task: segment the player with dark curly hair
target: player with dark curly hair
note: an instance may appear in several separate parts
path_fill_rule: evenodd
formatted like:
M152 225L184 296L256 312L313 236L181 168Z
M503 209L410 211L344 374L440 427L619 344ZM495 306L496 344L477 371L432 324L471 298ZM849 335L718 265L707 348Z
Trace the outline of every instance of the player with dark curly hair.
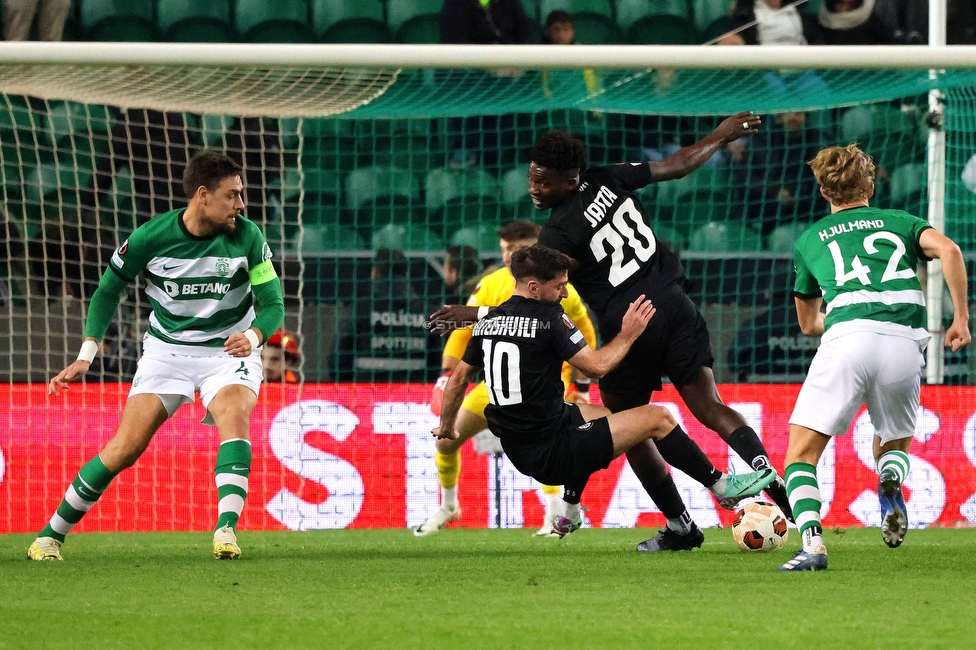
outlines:
M770 467L769 457L758 436L741 415L724 404L717 391L711 367L714 360L705 320L687 295L685 273L676 255L656 238L648 216L635 191L651 183L684 177L703 165L715 153L730 142L757 132L761 119L749 111L725 119L710 135L660 161L587 168L586 148L580 140L560 130L541 135L531 150L528 190L537 209L552 211L538 242L576 258L579 264L569 278L596 316L603 340L611 340L618 332L622 316L635 297L644 293L659 311L619 366L600 380L602 402L614 413L647 404L653 391L662 389L661 377L667 375L696 419L717 433L755 469ZM645 442L628 451L627 457L639 480L667 519L667 526L655 537L637 546L640 551L683 550L701 546L703 537L683 502L658 448L667 441ZM792 515L781 478L766 491L788 516ZM444 320L463 320L467 312L442 310L434 316Z
M711 367L714 360L705 320L685 292L686 279L678 257L658 241L645 210L634 192L650 183L684 177L699 167L723 146L755 131L761 119L747 111L724 120L713 133L663 160L586 169L586 151L582 141L559 130L542 135L532 148L528 190L538 210L551 209L550 217L541 234L539 242L570 255L580 263L570 278L596 316L604 341L616 336L622 314L637 295L644 294L656 305L659 316L651 322L620 365L600 380L600 392L605 405L615 413L648 403L653 391L662 389L661 377L667 375L696 419L719 434L754 469L770 467L769 457L759 438L741 415L723 403L718 393ZM653 444L650 440L627 453L631 466L668 521L668 526L655 538L641 545L640 550L682 549L701 545L701 535L684 505L658 449L666 440ZM767 492L787 514L791 511L780 479Z

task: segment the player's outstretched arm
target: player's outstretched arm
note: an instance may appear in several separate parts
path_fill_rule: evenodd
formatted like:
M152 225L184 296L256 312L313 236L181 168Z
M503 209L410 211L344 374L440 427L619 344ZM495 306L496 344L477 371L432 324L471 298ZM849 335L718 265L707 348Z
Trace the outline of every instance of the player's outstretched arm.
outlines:
M60 389L68 389L70 382L82 377L87 373L98 349L98 344L95 339L89 337L84 341L78 358L50 380L48 394L51 395L60 395Z
M953 321L945 335L945 345L955 352L971 342L971 335L969 330L968 287L966 268L961 250L955 242L930 227L923 231L919 239L919 244L922 250L929 258L942 260L943 273L953 305Z
M473 369L471 365L462 360L458 364L448 381L444 391L443 403L439 425L432 430L432 435L439 439L458 440L459 434L455 429L456 418L463 401L470 374Z
M620 332L610 343L597 350L593 350L588 347L582 349L568 361L571 365L592 378L601 378L623 360L633 343L643 332L656 310L651 302L641 295L638 299L631 303L623 318Z
M478 315L481 307L462 305L445 305L430 315L427 326L430 331L439 331L442 336L447 335L454 329L468 327L475 323L484 314Z
M694 144L682 148L663 160L649 162L652 181L672 180L686 176L700 167L706 162L720 149L740 138L757 133L762 119L749 110L727 118L712 132Z

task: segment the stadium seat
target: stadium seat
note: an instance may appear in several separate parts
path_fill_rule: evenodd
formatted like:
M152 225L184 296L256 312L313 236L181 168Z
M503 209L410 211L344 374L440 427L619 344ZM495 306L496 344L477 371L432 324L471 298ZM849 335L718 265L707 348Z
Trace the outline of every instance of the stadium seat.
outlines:
M305 226L304 232L297 235L291 242L290 249L299 251L302 255L312 255L320 253L331 253L337 251L354 251L367 249L366 242L354 229L335 224L315 224Z
M504 173L501 178L500 185L500 193L503 205L511 205L531 200L528 193L529 182L528 181L528 173L526 167L520 167L510 170Z
M264 0L236 0L235 14L235 26L237 31L245 41L259 43L315 43L314 34L309 19L308 7L305 0L277 0L271 3Z
M77 102L51 102L48 108L47 117L47 133L49 142L54 145L77 134L89 134L89 128L85 105Z
M372 165L402 168L415 174L421 174L425 172L431 167L433 153L430 146L430 139L423 137L400 136L389 138L379 138L374 140L371 147L372 153ZM442 164L441 160L436 164Z
M454 232L450 237L449 244L453 246L469 246L483 253L495 253L499 248L499 238L497 232L501 224L491 223L486 223L464 227Z
M372 237L371 245L373 249L386 248L404 251L413 251L442 252L445 248L444 241L433 232L420 226L409 224L395 224L391 223L384 226L375 231Z
M730 9L733 3L729 0L692 0L692 16L695 25L698 30L703 33L709 28L718 25L720 20L728 17Z
M920 141L914 123L903 111L890 106L855 106L845 112L841 121L841 134L843 144L857 142L862 149L873 157L877 163L891 169L913 162L919 162L924 159L925 147Z
M687 19L679 16L658 14L644 17L632 24L626 34L627 42L633 44L658 44L662 45L675 44L689 45L698 43L698 35L694 25Z
M688 247L689 251L713 253L747 252L762 250L762 245L760 235L744 224L736 222L716 222L712 221L695 230L690 239Z
M709 43L716 40L728 32L736 28L734 21L728 16L722 15L702 27L696 17L696 26L698 26L699 36L699 42L704 43Z
M455 169L445 167L432 170L426 177L425 184L427 208L434 210L443 207L453 200L464 198L486 198L495 199L498 195L497 183L492 175L485 171L477 168Z
M233 42L238 38L231 22L231 0L162 0L158 5L157 26L163 40L174 42Z
M436 44L440 42L440 38L439 17L435 15L421 15L408 20L401 25L397 30L395 38L398 43L411 44Z
M794 224L786 224L775 228L769 235L767 239L767 247L770 252L777 253L783 253L792 255L794 243L797 239L805 230L809 224L801 223Z
M392 33L396 33L402 25L411 19L423 16L433 16L438 17L444 0L387 0L387 24Z
M358 169L349 173L344 180L344 194L345 204L352 209L359 209L374 204L380 197L389 197L400 198L407 202L411 202L419 198L419 182L409 171L395 168L372 166Z
M544 23L548 15L555 10L562 10L567 11L574 16L586 13L601 15L611 19L613 12L610 0L542 0L539 2L540 14L540 20Z
M726 196L729 190L731 180L727 169L718 167L702 167L685 177L656 184L658 189L658 202L673 203L684 200L690 200L690 195L694 194L703 196L714 195L720 197Z
M153 20L153 0L82 0L80 9L81 23L86 39L92 41L108 41L141 42L154 40L156 32Z
M617 24L623 34L627 32L634 23L643 18L650 15L663 15L676 16L691 21L690 6L689 0L615 0L614 5Z
M384 7L383 0L312 0L312 14L314 31L319 41L329 43L386 43L392 41L392 35L384 20Z
M231 116L211 114L200 115L200 136L202 144L206 147L212 147L220 145L223 141L224 135L235 119Z
M674 248L681 249L685 247L685 237L679 230L671 226L660 223L654 223L651 227L657 239L664 242Z
M304 200L306 204L313 202L335 206L338 206L339 198L342 194L340 175L332 169L304 168L304 180L300 181L304 194ZM296 199L297 195L292 185L296 180L297 170L289 170L282 182L282 198Z

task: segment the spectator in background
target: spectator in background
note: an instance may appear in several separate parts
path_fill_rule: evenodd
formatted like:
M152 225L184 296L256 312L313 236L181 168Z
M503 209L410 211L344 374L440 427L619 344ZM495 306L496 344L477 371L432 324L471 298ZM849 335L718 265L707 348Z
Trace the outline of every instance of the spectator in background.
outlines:
M881 4L875 0L825 0L819 11L818 18L823 34L824 44L831 45L889 45L903 42L896 26L888 21L887 16L883 13L875 11L876 5Z
M440 42L447 44L525 44L538 42L538 27L526 13L521 0L444 0L440 15ZM513 115L481 115L462 118L451 118L448 122L450 131L457 134L449 164L458 168L480 165L496 173L508 163L501 161L502 149L512 149L514 144L515 123ZM490 76L523 76L523 71L507 70L493 70L483 73ZM461 71L465 79L470 80L472 71Z
M976 0L947 0L947 44L952 45L976 44ZM927 27L925 32L927 36Z
M285 328L280 328L268 338L263 347L261 357L265 382L299 383L299 377L296 371L301 362L301 353L296 335Z
M818 194L815 178L807 164L822 148L822 137L820 131L809 126L807 112L788 112L774 115L770 129L757 133L749 143L738 141L728 145L733 155L733 171L743 192L749 220L758 225L762 235L766 236L779 225L800 222L810 222L817 208Z
M433 307L432 303L414 289L408 276L409 262L401 251L381 248L376 251L371 277L369 295L357 298L351 320L344 328L337 342L333 362L333 378L341 382L404 382L429 383L436 379L440 366L440 341L435 337L429 336L424 326Z
M118 109L118 119L112 129L110 151L98 160L89 190L82 195L82 205L93 207L102 204L104 194L110 189L118 172L122 167L130 167L136 197L142 204L136 207L136 214L159 214L173 209L185 201L182 180L190 151L190 145L184 117L181 113L156 111L147 109ZM140 224L117 224L127 233Z
M440 15L440 42L451 44L527 44L537 41L536 26L526 13L521 0L444 0Z
M477 250L470 246L449 246L444 264L444 279L443 304L459 304L465 302L474 290L482 273L482 267Z
M734 341L727 351L727 363L737 382L803 383L810 363L820 343L820 337L808 337L803 334L796 319L791 287L781 281L777 286L765 292L768 302L767 310L743 322L737 331Z
M32 30L36 24L38 39L42 41L62 41L64 27L72 5L71 0L3 0L4 40L11 41L23 41L30 40Z
M736 29L722 37L716 44L723 45L808 45L821 44L823 39L820 27L815 17L796 6L796 0L738 0L732 15Z
M545 27L545 36L546 40L549 44L560 45L566 45L573 44L575 39L575 29L571 15L566 10L553 10L547 17Z

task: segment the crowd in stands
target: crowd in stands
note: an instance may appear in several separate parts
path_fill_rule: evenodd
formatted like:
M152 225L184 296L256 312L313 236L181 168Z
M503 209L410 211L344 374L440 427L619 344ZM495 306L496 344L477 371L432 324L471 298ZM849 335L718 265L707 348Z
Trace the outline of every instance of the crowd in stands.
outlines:
M304 253L317 254L338 250L372 251L372 276L360 295L336 296L354 306L332 362L334 379L354 379L356 368L411 380L436 369L436 351L416 342L410 325L437 304L464 300L483 271L483 255L494 251L496 225L513 218L538 218L526 194L525 154L535 135L554 126L585 126L594 164L662 159L707 128L707 118L554 113L494 115L438 120L393 120L380 137L372 120L304 120L302 166L305 181ZM5 40L134 40L204 42L568 44L591 43L762 45L774 44L827 45L918 44L927 40L927 2L920 0L311 0L110 3L86 0L2 0ZM716 253L765 250L787 255L796 228L815 219L822 208L807 162L827 142L884 139L886 155L879 162L878 200L884 208L921 204L920 164L925 160L921 114L912 104L820 112L788 112L766 117L763 129L751 140L734 143L690 178L650 187L643 198L657 207L657 232L681 250ZM283 220L300 162L286 144L288 126L275 120L239 119L221 125L220 138L212 142L193 135L199 116L155 111L108 109L103 147L78 194L78 210L91 212L110 202L122 175L132 180L134 225L182 200L180 181L186 161L195 149L210 145L241 153L249 189L248 216L263 223ZM6 258L35 260L46 294L86 299L94 288L81 269L86 263L102 267L111 237L91 226L21 235L4 219ZM976 15L971 2L949 0L949 43L976 43ZM444 254L443 280L408 283L410 263L399 249ZM414 352L401 369L367 355L377 339ZM563 73L591 93L602 87L595 70L540 74L544 93ZM294 335L283 330L278 357L287 362L281 377L294 377L300 357ZM27 100L23 109L54 125L63 105ZM913 191L885 191L888 180L898 177L920 185ZM729 367L747 367L739 340L729 352ZM752 323L753 331L782 320L773 310ZM0 301L10 288L0 282Z

